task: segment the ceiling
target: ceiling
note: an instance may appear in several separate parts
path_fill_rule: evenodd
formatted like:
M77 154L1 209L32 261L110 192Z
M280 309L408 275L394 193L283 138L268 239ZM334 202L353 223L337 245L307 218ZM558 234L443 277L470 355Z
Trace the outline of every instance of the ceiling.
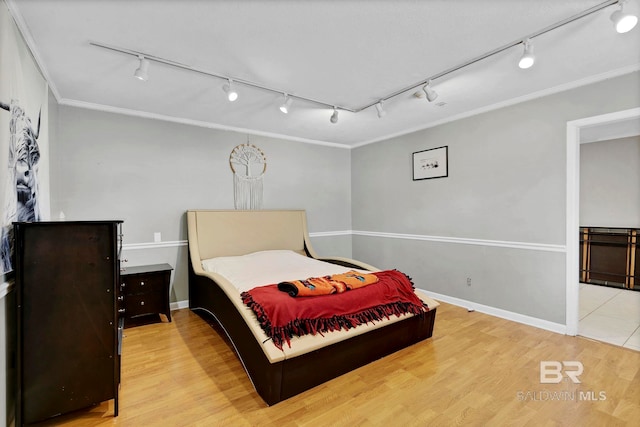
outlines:
M432 81L439 98L433 103L414 97L411 89L385 101L386 115L379 119L373 106L358 112L340 111L338 123L330 123L331 108L296 98L287 116L278 110L282 94L239 84L239 100L230 104L221 88L225 82L206 73L252 82L287 93L354 110L359 109L438 74L604 2L600 0L437 0L423 1L309 0L305 1L237 0L216 1L194 0L6 0L60 104L127 113L211 127L310 142L357 146L393 137L469 115L640 69L640 28L622 35L615 32L609 17L618 7L614 5L532 39L537 63L525 71L516 66L523 49L521 44ZM94 46L90 42L141 52L202 70L205 74L151 61L146 83L132 77L138 65L137 57ZM638 15L640 0L629 0L624 9Z

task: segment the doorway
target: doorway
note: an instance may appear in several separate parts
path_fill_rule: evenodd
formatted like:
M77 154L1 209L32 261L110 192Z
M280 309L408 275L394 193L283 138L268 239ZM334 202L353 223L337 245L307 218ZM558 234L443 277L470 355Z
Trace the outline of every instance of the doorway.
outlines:
M567 177L566 202L566 334L574 336L578 334L580 313L579 304L580 291L579 272L579 249L578 232L579 228L580 172L580 143L593 142L593 138L612 139L640 134L640 108L626 110L572 121L567 123Z

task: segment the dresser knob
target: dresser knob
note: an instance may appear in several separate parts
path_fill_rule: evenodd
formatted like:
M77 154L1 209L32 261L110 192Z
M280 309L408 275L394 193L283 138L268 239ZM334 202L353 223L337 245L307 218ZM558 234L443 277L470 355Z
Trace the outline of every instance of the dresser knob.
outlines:
M141 286L144 286L145 284L144 280L143 282L142 280L140 283Z
M125 313L125 309L123 308L122 308L118 310L118 313Z
M122 296L118 296L117 300L119 301L123 301L124 300L124 296L120 295Z
M140 305L143 306L145 305L145 302L143 301L141 301Z

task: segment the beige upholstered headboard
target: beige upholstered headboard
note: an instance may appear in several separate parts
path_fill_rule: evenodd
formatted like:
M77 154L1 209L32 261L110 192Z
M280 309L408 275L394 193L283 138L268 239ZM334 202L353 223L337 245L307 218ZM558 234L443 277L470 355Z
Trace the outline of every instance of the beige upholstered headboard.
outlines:
M189 242L190 248L195 242L200 260L221 256L236 256L264 250L287 249L304 253L305 243L309 239L307 229L305 210L270 210L250 211L228 210L188 210L187 214ZM192 257L196 255L192 249Z

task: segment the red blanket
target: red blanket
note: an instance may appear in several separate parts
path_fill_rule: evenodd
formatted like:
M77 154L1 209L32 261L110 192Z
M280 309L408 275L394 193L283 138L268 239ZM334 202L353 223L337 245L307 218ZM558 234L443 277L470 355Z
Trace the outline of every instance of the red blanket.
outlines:
M415 295L413 284L408 276L396 270L389 270L375 273L379 280L375 284L341 293L321 296L292 298L286 293L278 290L277 284L257 287L241 294L244 303L252 309L266 334L273 340L274 345L281 350L284 342L289 345L292 337L344 329L348 330L358 325L408 313L422 314L430 309Z

